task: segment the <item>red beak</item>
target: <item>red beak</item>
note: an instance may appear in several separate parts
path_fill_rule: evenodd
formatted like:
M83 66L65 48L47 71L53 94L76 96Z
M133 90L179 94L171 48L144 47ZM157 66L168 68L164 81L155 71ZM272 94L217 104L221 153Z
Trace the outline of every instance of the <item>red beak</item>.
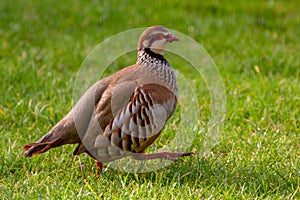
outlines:
M170 33L167 37L167 41L169 42L178 41L179 40L175 35L171 34Z

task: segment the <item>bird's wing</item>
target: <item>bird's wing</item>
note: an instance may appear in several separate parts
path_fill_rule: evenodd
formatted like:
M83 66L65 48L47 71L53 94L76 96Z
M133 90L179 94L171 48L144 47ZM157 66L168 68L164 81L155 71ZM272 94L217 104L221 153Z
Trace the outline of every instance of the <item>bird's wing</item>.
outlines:
M161 131L164 127L166 122L172 114L176 106L177 101L177 97L170 89L158 84L151 83L136 87L128 103L115 114L113 112L113 117L105 129L104 133L98 135L94 143L94 147L96 150L96 159L103 163L122 158L122 157L130 155L130 153L139 153L144 151L147 147L153 143L156 138L160 135Z

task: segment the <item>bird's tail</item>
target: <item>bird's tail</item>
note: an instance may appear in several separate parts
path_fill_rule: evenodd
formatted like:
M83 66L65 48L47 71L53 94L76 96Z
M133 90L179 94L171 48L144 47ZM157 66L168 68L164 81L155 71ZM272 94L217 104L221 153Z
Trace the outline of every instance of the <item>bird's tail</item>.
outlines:
M75 126L73 122L66 119L63 119L46 134L37 141L37 142L24 145L23 149L27 151L24 154L24 156L29 157L37 155L45 152L52 148L64 145L65 144L71 144L80 143L80 139L77 133Z
M22 148L27 151L23 154L27 157L37 155L45 152L52 148L60 146L66 144L72 144L81 143L81 140L78 134L78 131L83 138L95 110L94 106L96 102L100 101L103 93L107 87L107 83L99 81L86 91L69 113L57 124L45 135L36 142L27 144ZM79 154L87 150L84 148L77 148L74 154ZM76 120L76 126L74 125Z
M24 156L29 157L37 155L45 152L52 148L63 145L62 140L61 142L60 138L57 138L50 141L47 141L47 139L45 139L46 142L42 142L30 143L23 146L23 149L27 151L24 154ZM44 139L45 138L51 134L46 134L39 140L44 141Z

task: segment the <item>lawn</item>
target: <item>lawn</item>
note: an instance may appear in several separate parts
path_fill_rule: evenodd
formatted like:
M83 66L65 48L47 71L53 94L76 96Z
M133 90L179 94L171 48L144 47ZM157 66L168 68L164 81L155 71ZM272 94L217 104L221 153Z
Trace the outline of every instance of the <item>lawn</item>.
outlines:
M64 1L50 0L40 1L2 0L0 4L0 90L1 94L0 105L0 199L177 199L300 199L300 58L300 10L297 1L150 1ZM103 173L97 176L94 161L85 155L73 157L72 152L76 146L68 145L54 149L37 157L27 158L22 156L24 144L35 141L43 135L72 108L74 85L80 66L92 50L106 38L130 29L150 26L160 24L189 36L202 45L214 61L221 75L226 95L226 116L221 133L213 147L202 155L202 135L209 130L211 114L211 97L204 80L195 75L184 59L172 54L165 54L173 67L184 74L197 90L196 110L200 110L194 128L186 127L195 138L188 150L196 151L194 157L184 158L166 167L153 172L141 173L130 173L114 169L105 164ZM184 105L180 105L177 111L168 124L165 132L150 151L172 141ZM135 53L130 53L113 62L106 72L106 76L136 61Z

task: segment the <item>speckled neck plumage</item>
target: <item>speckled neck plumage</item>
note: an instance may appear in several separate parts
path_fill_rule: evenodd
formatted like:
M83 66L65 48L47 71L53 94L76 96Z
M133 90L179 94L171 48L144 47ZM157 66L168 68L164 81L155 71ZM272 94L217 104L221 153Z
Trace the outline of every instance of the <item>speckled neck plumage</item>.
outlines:
M165 85L167 85L174 93L177 97L178 92L176 78L175 74L173 69L169 63L165 58L163 55L157 54L153 52L148 48L147 48L140 50L138 53L138 57L137 64L148 69L150 71L151 75L155 77L157 81L158 80Z

